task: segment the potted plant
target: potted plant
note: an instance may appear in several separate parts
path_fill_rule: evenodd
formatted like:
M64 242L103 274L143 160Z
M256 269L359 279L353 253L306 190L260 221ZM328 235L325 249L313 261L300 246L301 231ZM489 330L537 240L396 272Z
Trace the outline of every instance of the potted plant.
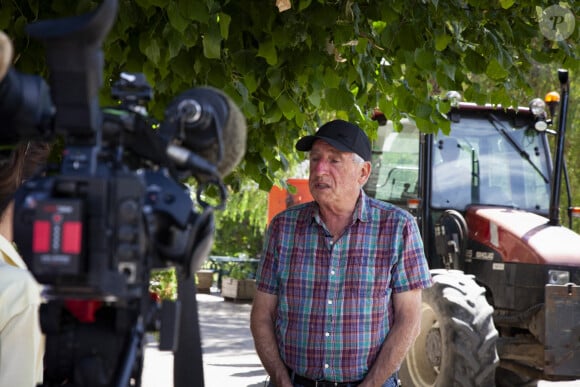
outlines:
M253 299L255 292L255 264L247 262L229 262L227 272L222 281L221 288L221 294L224 299L243 300L249 300Z

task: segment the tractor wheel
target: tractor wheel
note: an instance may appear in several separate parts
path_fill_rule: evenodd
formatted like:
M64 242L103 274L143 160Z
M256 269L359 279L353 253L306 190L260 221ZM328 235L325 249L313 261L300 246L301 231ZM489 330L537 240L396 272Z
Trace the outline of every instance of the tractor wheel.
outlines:
M409 351L400 369L400 377L403 387L494 386L495 371L499 361L496 349L498 335L492 319L493 309L488 303L485 296L485 289L477 284L471 275L465 275L462 271L438 269L431 271L434 283L432 287L423 291L421 331L416 341Z
M503 368L499 367L496 371L496 387L537 387L539 381L534 378L518 374L510 370Z

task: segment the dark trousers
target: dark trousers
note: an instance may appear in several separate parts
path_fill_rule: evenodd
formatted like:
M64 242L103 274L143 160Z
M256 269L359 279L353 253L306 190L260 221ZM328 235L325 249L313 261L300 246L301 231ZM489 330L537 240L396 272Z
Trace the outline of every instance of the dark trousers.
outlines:
M397 374L396 372L395 374L388 378L382 386L383 387L397 387L399 386ZM302 384L294 383L293 384L294 387L304 387ZM268 387L277 387L270 381L268 385ZM352 385L348 385L348 387L356 387L356 384L350 384Z

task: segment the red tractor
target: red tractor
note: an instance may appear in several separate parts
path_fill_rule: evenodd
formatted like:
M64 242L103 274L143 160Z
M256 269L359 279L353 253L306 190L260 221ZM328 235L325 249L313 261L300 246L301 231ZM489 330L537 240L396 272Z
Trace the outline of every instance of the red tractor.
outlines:
M571 230L571 219L579 212L571 206L568 176L563 156L568 94L568 72L561 70L559 74L561 84L559 121L557 131L551 127L555 106L549 103L551 114L547 113L542 99L534 100L530 108L509 109L458 102L450 110L451 131L448 135L420 133L411 120L403 120L400 132L380 113L374 114L379 123L378 139L373 144L373 173L364 189L369 195L404 207L415 215L422 235L435 286L423 292L421 333L402 364L400 375L403 386L531 386L542 380L580 380L580 235ZM569 226L560 224L561 185L567 186ZM551 156L549 135L554 135L555 157Z

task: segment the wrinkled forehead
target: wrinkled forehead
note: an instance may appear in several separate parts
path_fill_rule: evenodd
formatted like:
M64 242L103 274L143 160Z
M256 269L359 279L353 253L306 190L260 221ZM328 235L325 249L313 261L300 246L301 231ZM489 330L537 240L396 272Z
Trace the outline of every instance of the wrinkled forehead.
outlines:
M317 139L313 144L311 149L309 153L310 155L331 154L336 156L345 157L352 154L352 152L345 151L341 151L322 139Z

